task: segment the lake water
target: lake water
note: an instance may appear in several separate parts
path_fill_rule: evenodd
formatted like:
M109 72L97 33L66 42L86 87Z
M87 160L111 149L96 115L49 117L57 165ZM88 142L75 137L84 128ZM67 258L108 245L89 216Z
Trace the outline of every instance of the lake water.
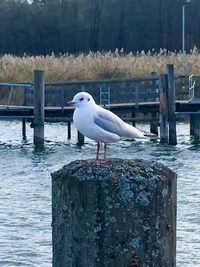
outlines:
M67 140L67 127L64 123L50 124L45 124L45 149L42 151L35 150L32 141L32 129L27 124L27 142L22 142L21 131L21 122L13 121L0 121L0 153L1 157L0 162L0 266L15 266L50 267L52 258L51 243L51 180L50 173L53 172L73 160L94 157L96 146L94 142L87 139L87 143L81 148L76 146L76 132L73 131L71 141ZM147 141L133 142L127 141L123 141L109 146L108 156L127 158L140 158L150 160L156 160L162 162L173 170L178 173L178 206L177 239L177 267L187 267L200 266L200 146L194 143L188 135L189 131L189 124L178 123L178 145L174 147L166 145L162 145L157 142ZM146 125L138 124L139 129L148 129Z

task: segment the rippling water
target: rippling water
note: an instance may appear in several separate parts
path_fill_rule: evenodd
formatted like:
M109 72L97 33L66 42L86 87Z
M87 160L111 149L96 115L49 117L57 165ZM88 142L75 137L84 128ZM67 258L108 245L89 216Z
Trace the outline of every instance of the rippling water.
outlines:
M94 157L95 151L95 143L89 140L82 148L76 147L76 134L74 130L71 141L67 140L67 126L63 123L45 125L45 136L46 140L44 150L40 151L35 150L32 141L32 129L27 126L27 141L23 143L21 135L21 123L16 121L9 122L5 121L0 121L1 126L0 131L0 151L1 157L0 162L1 166L0 171L0 266L23 266L46 267L51 266L52 251L51 250L51 180L50 173L58 169L73 160ZM178 145L174 147L166 145L162 145L157 142L147 141L138 142L122 141L118 143L110 145L108 155L116 157L130 158L139 158L160 161L178 173L178 200L177 267L187 267L200 266L200 159L200 146L195 144L188 135L189 131L189 124L178 123ZM137 125L142 129L147 129L146 125Z

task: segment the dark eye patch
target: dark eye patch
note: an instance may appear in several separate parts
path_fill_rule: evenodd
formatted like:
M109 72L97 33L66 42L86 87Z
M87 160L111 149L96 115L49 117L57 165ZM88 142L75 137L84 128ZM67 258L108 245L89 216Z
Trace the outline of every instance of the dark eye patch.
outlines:
M90 98L88 98L87 101L90 101Z
M84 99L83 97L78 100L82 101L84 100Z

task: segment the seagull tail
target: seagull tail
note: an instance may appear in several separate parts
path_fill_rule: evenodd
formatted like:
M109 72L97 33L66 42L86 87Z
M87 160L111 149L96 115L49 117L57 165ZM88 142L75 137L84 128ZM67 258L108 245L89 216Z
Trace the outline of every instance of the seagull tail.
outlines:
M131 125L126 123L127 135L126 137L128 138L139 139L147 139L147 137L145 137L144 133L138 129Z
M143 132L133 126L129 124L126 124L127 127L126 127L128 131L128 136L125 137L127 137L135 139L158 139L158 136L155 134L154 134L147 132Z

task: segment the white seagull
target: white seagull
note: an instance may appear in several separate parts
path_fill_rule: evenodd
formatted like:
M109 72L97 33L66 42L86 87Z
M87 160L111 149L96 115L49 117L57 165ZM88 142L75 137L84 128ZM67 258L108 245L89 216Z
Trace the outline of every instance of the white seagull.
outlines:
M85 136L97 142L97 148L96 161L100 161L99 156L100 143L104 143L104 157L102 161L106 161L107 159L106 157L107 143L111 143L119 141L121 138L146 139L145 134L136 128L126 123L113 113L111 111L107 110L96 104L93 98L89 93L85 92L78 92L73 98L71 102L70 100L67 104L76 108L73 115L73 119L75 126L79 131L81 133Z

